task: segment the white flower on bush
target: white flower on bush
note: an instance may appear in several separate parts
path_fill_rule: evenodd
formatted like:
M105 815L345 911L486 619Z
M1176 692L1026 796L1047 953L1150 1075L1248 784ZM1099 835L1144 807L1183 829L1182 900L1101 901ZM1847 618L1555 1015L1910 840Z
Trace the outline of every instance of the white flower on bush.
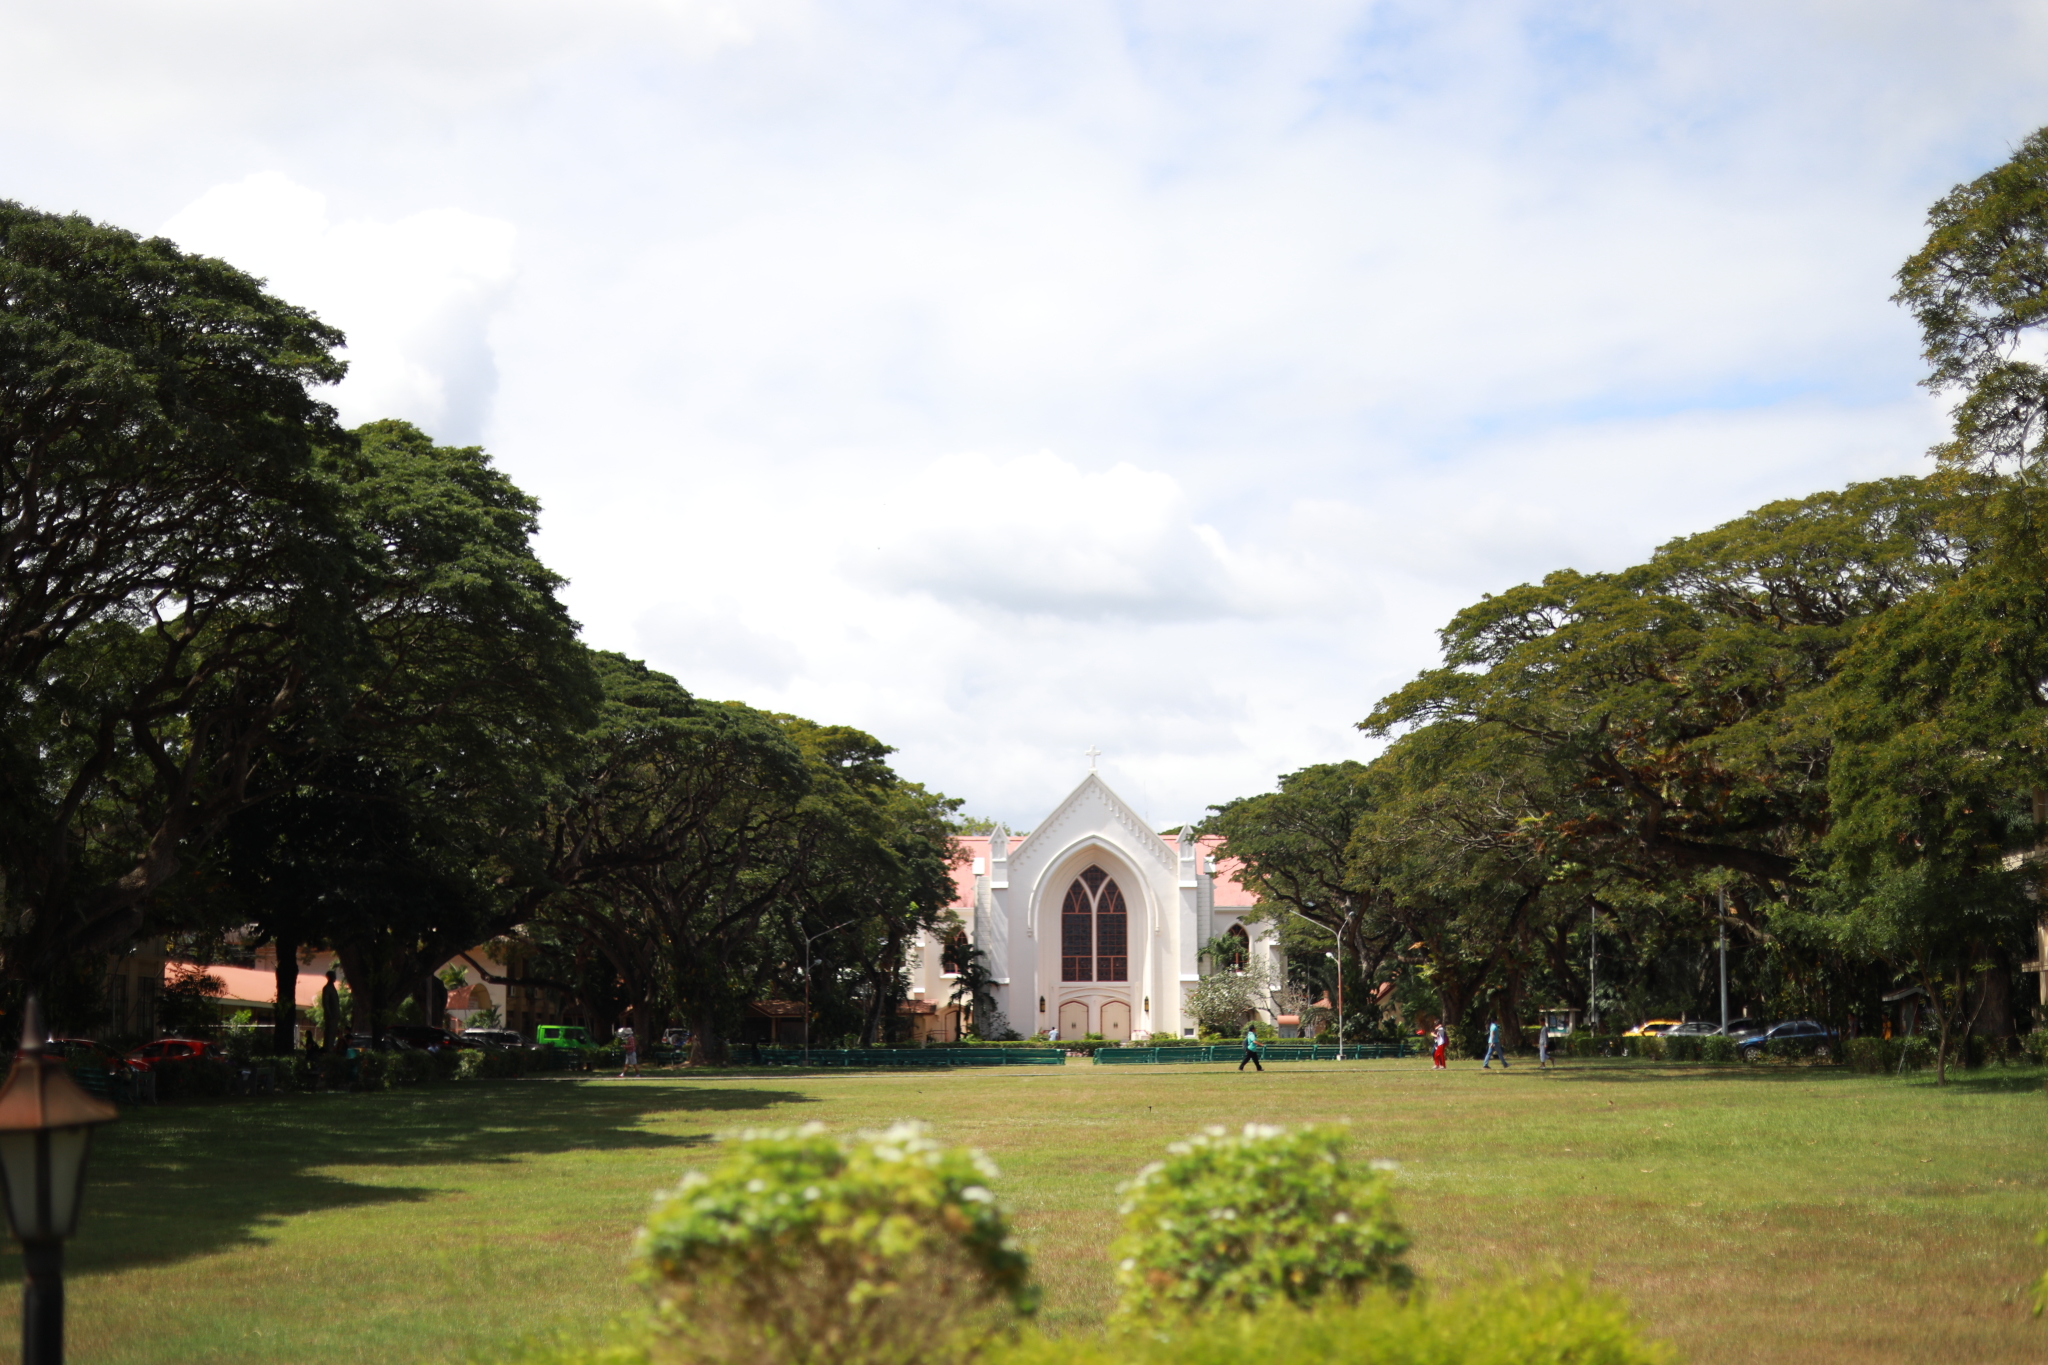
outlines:
M1392 1213L1390 1164L1347 1162L1343 1130L1316 1126L1291 1132L1271 1125L1249 1124L1233 1137L1218 1126L1170 1147L1168 1160L1148 1165L1121 1190L1125 1232L1117 1245L1120 1315L1151 1319L1181 1313L1251 1310L1278 1298L1302 1304L1328 1294L1351 1300L1369 1285L1405 1288L1413 1279L1400 1258L1408 1242Z

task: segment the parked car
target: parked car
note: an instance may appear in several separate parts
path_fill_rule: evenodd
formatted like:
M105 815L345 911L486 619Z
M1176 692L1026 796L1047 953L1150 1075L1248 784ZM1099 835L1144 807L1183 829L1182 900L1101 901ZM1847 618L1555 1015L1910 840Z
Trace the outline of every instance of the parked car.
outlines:
M1673 1020L1651 1020L1643 1023L1632 1029L1626 1031L1620 1036L1627 1037L1659 1037L1680 1026L1681 1021Z
M1831 1056L1834 1032L1818 1022L1810 1020L1794 1020L1781 1023L1762 1034L1744 1039L1739 1045L1739 1053L1744 1061L1757 1061L1765 1057L1772 1042L1781 1041L1796 1043L1809 1055L1825 1060Z
M500 1028L469 1028L459 1036L469 1045L490 1048L514 1048L526 1046L525 1039L517 1030Z
M1697 1037L1710 1036L1719 1032L1719 1025L1705 1020L1693 1020L1682 1023L1666 1032L1663 1037Z
M1723 1028L1715 1030L1722 1035L1739 1040L1751 1036L1759 1036L1768 1031L1772 1025L1765 1021L1747 1018L1732 1020Z
M129 1053L127 1059L153 1065L204 1057L220 1058L222 1054L218 1046L206 1040L182 1038L166 1038L149 1043Z
M536 1029L536 1045L544 1047L554 1047L581 1050L594 1048L584 1027L565 1025L539 1025Z
M357 1032L349 1034L349 1045L357 1050L398 1051L406 1050L410 1046L387 1030L380 1039L370 1033Z
M91 1039L61 1038L49 1041L48 1050L65 1058L67 1063L97 1061L108 1073L147 1072L150 1068L146 1061L125 1057L103 1043Z
M386 1029L387 1036L395 1038L409 1047L418 1050L430 1050L435 1047L447 1048L476 1047L476 1043L463 1041L463 1036L439 1027L420 1025L392 1025Z

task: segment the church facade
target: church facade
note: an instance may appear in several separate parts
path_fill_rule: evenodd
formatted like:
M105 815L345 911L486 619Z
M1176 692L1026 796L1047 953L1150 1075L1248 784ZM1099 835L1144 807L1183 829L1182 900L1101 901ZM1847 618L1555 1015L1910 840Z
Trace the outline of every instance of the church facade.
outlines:
M1236 863L1216 858L1216 836L1159 835L1093 771L1038 826L1019 839L1002 832L961 838L953 909L993 973L995 1002L1018 1035L1057 1030L1064 1040L1095 1033L1116 1041L1150 1035L1193 1036L1197 1021L1186 1011L1186 992L1201 976L1200 946L1219 936L1238 938L1246 954L1265 954L1275 982L1282 977L1278 940L1269 926L1244 924L1255 900L1235 879ZM927 934L911 961L912 1001L945 1011L958 978L949 970L943 945Z

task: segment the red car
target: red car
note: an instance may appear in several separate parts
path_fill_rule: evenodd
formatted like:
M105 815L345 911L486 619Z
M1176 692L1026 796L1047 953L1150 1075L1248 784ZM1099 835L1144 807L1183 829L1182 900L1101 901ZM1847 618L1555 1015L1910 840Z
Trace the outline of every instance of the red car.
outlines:
M220 1057L220 1050L213 1044L200 1039L166 1038L145 1045L128 1054L128 1060L148 1065L204 1057Z
M104 1044L95 1040L74 1038L60 1038L49 1041L48 1050L65 1058L69 1064L90 1060L96 1062L110 1074L129 1071L144 1072L149 1070L149 1062L136 1058L125 1058Z

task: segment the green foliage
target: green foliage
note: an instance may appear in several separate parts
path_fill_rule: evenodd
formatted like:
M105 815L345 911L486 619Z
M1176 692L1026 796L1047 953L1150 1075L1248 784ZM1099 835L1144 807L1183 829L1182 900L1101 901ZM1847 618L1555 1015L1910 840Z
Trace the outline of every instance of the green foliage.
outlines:
M243 785L313 681L331 679L346 650L341 583L347 558L330 490L315 468L316 449L347 440L309 388L341 378L340 333L263 292L261 281L170 242L0 200L0 522L14 539L0 569L0 870L8 890L0 930L11 980L47 978L67 955L115 950L142 928L149 898L165 889L189 853L247 798Z
M1335 980L1322 953L1340 932L1346 935L1347 966L1371 977L1394 946L1397 934L1385 920L1366 921L1372 895L1355 877L1348 851L1355 828L1380 798L1373 770L1365 764L1349 761L1309 767L1280 778L1275 792L1232 801L1216 808L1206 828L1224 837L1223 853L1245 865L1238 879L1276 923L1290 951L1290 977L1299 985L1331 988ZM1221 938L1200 950L1213 967L1222 967L1232 945Z
M1664 1059L1673 1062L1695 1062L1704 1060L1706 1036L1694 1035L1683 1035L1678 1037L1667 1036L1660 1040Z
M157 1019L159 1027L166 1036L213 1038L219 1030L220 1012L216 1002L227 991L223 979L195 968L170 972L158 996Z
M1093 1340L1051 1339L1035 1333L995 1352L991 1365L1271 1365L1275 1362L1355 1362L1372 1365L1668 1365L1676 1356L1667 1345L1645 1341L1617 1297L1593 1293L1580 1279L1546 1278L1524 1283L1500 1282L1437 1297L1372 1289L1352 1303L1326 1301L1307 1312L1278 1306L1260 1313L1205 1320L1198 1330L1149 1330Z
M1183 1011L1197 1022L1205 1033L1241 1036L1247 1019L1257 1010L1269 1004L1272 986L1271 973L1263 959L1255 953L1242 970L1223 970L1204 977L1187 988L1183 998Z
M1406 1289L1413 1277L1401 1257L1409 1242L1394 1216L1386 1167L1358 1165L1345 1156L1346 1135L1340 1128L1308 1127L1293 1131L1249 1124L1238 1136L1217 1128L1171 1147L1167 1159L1147 1166L1122 1191L1123 1234L1112 1249L1120 1295L1119 1315L1129 1320L1159 1320L1182 1314L1248 1312L1277 1301L1305 1305L1327 1295L1348 1301L1372 1285Z
M807 1365L897 1365L906 1360L952 1361L973 1358L992 1335L1036 1306L1027 1264L989 1187L995 1168L977 1152L939 1147L917 1124L849 1138L832 1138L816 1127L742 1136L715 1167L689 1173L676 1189L660 1197L636 1244L637 1277L653 1292L658 1308L657 1360Z
M2034 1065L2048 1065L2048 1028L2037 1028L2019 1040L2025 1055Z
M1936 1050L1934 1042L1924 1034L1903 1038L1862 1037L1850 1040L1843 1047L1845 1063L1853 1070L1879 1074L1894 1074L1902 1070L1919 1070L1934 1064Z
M1764 1050L1770 1059L1783 1061L1832 1060L1834 1052L1834 1044L1830 1041L1801 1038L1773 1038L1766 1043Z
M2008 161L1966 185L1957 186L1930 210L1928 242L1898 271L1899 290L1894 299L1910 307L1921 326L1930 373L1924 383L1934 390L1961 389L1965 394L1955 413L1955 438L1936 452L1948 463L1986 467L2037 464L2043 456L2048 414L2048 374L2017 351L2027 333L2048 321L2048 128L2029 135Z

